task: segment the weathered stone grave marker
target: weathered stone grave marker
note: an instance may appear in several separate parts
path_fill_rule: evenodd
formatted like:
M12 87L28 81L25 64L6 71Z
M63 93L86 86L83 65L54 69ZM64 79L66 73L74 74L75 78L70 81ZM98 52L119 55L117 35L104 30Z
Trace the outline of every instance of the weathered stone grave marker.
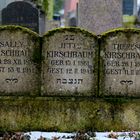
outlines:
M104 95L111 96L111 95L116 96L140 96L140 30L130 29L119 29L121 30L116 30L103 35L102 39L101 50L100 54L102 58L102 65L104 73L101 74L100 79L103 83L101 89Z
M96 33L96 34L100 34L111 29L115 28L122 27L122 0L80 0L78 6L78 26L83 28L86 29L91 32L92 31Z
M31 5L30 3L21 1L18 1L10 3L7 7L2 10L2 24L5 25L18 25L29 28L38 33L39 31L39 21L38 10Z
M77 25L77 21L75 20L78 20L74 17L73 17L69 19L69 26L74 27L78 26Z
M42 42L39 44L39 36L31 31L15 26L0 27L0 113L0 131L12 131L43 130L50 131L57 130L70 132L78 130L89 130L89 129L101 131L114 129L118 131L125 130L140 130L139 120L140 114L140 103L139 99L132 99L128 96L133 96L139 98L140 92L140 60L139 62L140 54L140 30L128 29L119 29L103 34L100 38L86 31L76 28L64 28L50 31L42 38ZM98 93L97 88L100 88L100 96L92 97ZM40 61L41 49L42 47L42 70ZM128 98L120 97L119 99L118 96L127 96ZM42 79L42 87L40 84ZM109 96L106 98L103 96Z
M123 14L126 15L133 15L133 13L134 9L133 11L134 5L134 0L123 0Z
M52 31L45 35L43 39L43 49L42 54L44 58L44 61L42 67L42 91L43 95L63 95L67 96L72 95L87 96L95 94L97 89L97 73L96 69L98 66L98 60L97 62L98 52L97 37L86 31L74 28L66 28L64 29L60 29Z
M38 35L32 32L19 27L9 26L5 26L7 27L1 27L0 30L0 95L29 95L34 94L34 95L39 93L39 74L39 67L38 62L40 54L36 52L39 52L39 39Z

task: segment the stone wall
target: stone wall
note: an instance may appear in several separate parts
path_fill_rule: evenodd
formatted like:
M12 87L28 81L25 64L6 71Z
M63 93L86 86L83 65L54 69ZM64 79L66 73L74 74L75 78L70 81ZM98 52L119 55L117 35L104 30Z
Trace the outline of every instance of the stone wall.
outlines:
M1 114L0 119L0 131L27 131L31 130L56 131L65 131L69 132L81 130L104 131L108 131L112 130L117 131L140 130L140 120L139 122L140 112L139 74L140 68L139 56L140 41L140 30L134 29L117 29L98 36L79 28L62 28L50 31L42 37L40 37L35 33L25 28L14 26L0 27L0 110Z

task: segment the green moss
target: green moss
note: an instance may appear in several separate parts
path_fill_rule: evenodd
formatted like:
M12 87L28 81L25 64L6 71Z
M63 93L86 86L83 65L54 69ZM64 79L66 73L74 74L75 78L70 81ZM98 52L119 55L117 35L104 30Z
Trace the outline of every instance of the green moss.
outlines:
M64 28L57 28L53 30L47 32L43 37L47 37L52 36L56 33L65 33L66 31L75 33L79 33L80 32L84 34L85 36L97 38L97 36L96 35L85 30L77 27L68 27Z
M102 34L101 35L101 39L103 39L111 35L116 35L118 33L129 33L127 32L135 33L139 34L140 33L140 29L134 28L118 28L116 29L115 29L105 32Z
M75 100L68 98L67 99L47 97L39 97L35 98L27 97L20 97L16 98L12 97L4 97L0 99L0 112L1 110L2 114L0 117L0 130L3 131L24 131L37 130L52 131L57 130L61 132L61 131L65 131L69 132L81 130L82 129L87 130L89 127L95 129L96 125L97 127L97 122L106 114L108 114L108 105L101 100L99 101L94 99L94 100L85 99L79 100L77 97ZM5 121L3 121L3 117L7 116ZM98 113L98 110L101 110L101 113ZM105 126L101 127L100 125L101 129Z
M89 131L87 130L102 131L109 131L113 130L116 131L127 130L135 127L135 130L140 130L139 126L135 123L140 123L137 119L140 115L139 105L140 105L139 99L129 100L126 102L117 102L117 104L114 104L113 100L109 101L109 100L98 99L94 98L76 98L73 100L72 98L52 97L19 97L15 98L6 96L8 97L0 97L0 110L1 114L0 119L0 131L31 131L35 130L44 131L52 131L67 132L71 132L81 130ZM131 111L134 115L135 122L132 122L133 127L132 127L127 123L134 117L131 115ZM126 119L122 117L130 114L130 118L127 116Z
M136 27L135 26L136 20L136 16L134 16L124 15L123 18L123 27L128 28Z
M125 22L127 23L123 23L123 27L128 28L134 28L136 26L134 24L130 22Z
M0 26L0 31L8 30L12 32L19 31L23 31L21 32L29 34L34 37L38 37L39 35L35 32L34 32L31 30L27 28L21 26L11 25L7 25L5 26Z
M41 5L43 5L43 9L47 15L48 9L48 4L49 6L48 0L43 0L43 4Z
M39 38L36 38L35 42L34 40L35 43L33 55L32 59L33 57L33 62L38 63L40 66L41 64L41 53L42 55L41 50L41 38L37 37Z

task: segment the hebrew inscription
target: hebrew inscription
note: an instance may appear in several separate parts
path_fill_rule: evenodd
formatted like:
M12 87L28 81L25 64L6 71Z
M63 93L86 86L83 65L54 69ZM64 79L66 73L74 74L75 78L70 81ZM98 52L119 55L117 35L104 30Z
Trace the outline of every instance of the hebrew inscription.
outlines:
M54 93L59 94L68 95L72 93L83 93L87 91L89 91L88 95L92 93L91 92L96 80L94 80L96 72L94 62L95 64L95 51L97 48L97 44L96 40L94 36L88 33L87 32L87 36L79 30L77 32L73 32L66 29L65 28L65 32L61 32L61 30L58 30L53 36L49 36L48 38L47 34L44 39L45 41L43 45L43 54L44 58L43 67L43 75L42 73L43 84L42 89L44 94L52 94Z
M33 42L33 40L30 34L29 33L25 33L21 30L17 29L13 28L13 29L7 27L5 30L0 31L0 94L5 95L23 95L28 94L28 95L37 93L39 88L38 87L37 77L38 77L37 63L35 61L33 57L34 49L38 48L40 46L36 46L37 43ZM33 37L37 38L37 35Z
M108 35L107 36L106 42L102 43L102 47L104 46L104 49L103 47L101 53L101 57L103 57L103 59L104 63L103 63L105 79L104 78L105 88L106 94L108 95L112 94L122 96L135 96L138 94L140 94L140 85L139 87L140 79L140 43L139 30L137 33L132 30L128 30L128 32L121 31L116 34L112 32L112 36L111 33Z

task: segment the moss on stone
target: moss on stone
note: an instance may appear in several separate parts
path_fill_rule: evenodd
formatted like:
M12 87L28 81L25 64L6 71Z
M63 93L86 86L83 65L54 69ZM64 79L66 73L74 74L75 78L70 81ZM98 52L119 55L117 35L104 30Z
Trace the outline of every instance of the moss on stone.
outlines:
M33 49L34 49L33 56L32 54L33 60L33 62L38 63L41 67L41 56L42 52L40 51L42 50L41 47L42 49L41 44L41 38L39 37L35 39L37 40L33 41L35 42L35 45Z
M0 98L0 110L2 114L0 117L0 131L31 131L35 130L44 131L52 131L67 132L71 132L81 130L89 131L87 130L100 131L108 131L112 130L116 131L127 130L133 128L136 130L140 130L139 126L135 123L139 123L138 119L140 114L139 107L140 103L138 99L130 100L128 98L128 102L118 102L118 100L116 104L112 101L94 98L75 98L75 99L64 97L65 98L59 97L18 97L16 98L7 96L7 97ZM134 126L131 127L128 122L133 119L133 116L131 115L132 109L133 111L135 121L130 123ZM130 115L125 120L122 116ZM4 119L5 115L7 117Z
M101 39L103 39L111 35L115 35L120 32L121 33L129 33L127 32L135 33L139 34L140 33L140 29L136 28L119 28L115 29L105 32L102 34L101 35Z
M35 32L31 30L28 28L20 26L14 25L3 25L5 26L0 26L0 31L8 30L12 32L19 31L23 31L21 32L29 34L33 37L38 37L39 35Z
M80 96L78 97L85 96L96 96L97 94L98 88L97 84L98 78L98 49L99 49L98 44L98 40L97 36L91 33L80 28L74 28L76 27L71 28L60 28L50 31L46 34L43 37L43 42L44 42L43 46L44 50L45 48L46 50L49 45L49 42L51 42L49 39L49 38L54 36L56 40L58 37L58 41L59 40L59 36L61 36L61 40L63 41L63 35L67 35L67 33L70 34L70 33L77 36L79 39L83 39L81 41L82 43L82 41L87 39L87 42L84 42L85 44L90 42L90 43L95 42L95 46L94 44L90 45L90 47L93 47L95 52L94 59L93 57L92 61L95 65L94 66L95 70L94 68L95 72L94 70L95 82L93 84L93 88L90 89L85 92L77 92L71 93L68 91L63 92L63 93L60 91L59 90L52 93L52 92L47 94L49 94L53 96L65 96L63 95L68 96ZM45 90L41 90L45 92L46 91L47 91L47 89ZM47 58L45 61L47 65ZM45 54L44 52L43 55ZM55 37L57 36L57 38ZM50 47L51 49L51 46ZM56 49L57 51L57 48Z
M97 36L93 33L87 31L81 28L75 27L67 27L63 28L57 28L53 30L48 31L43 37L47 37L52 36L56 33L63 33L67 31L70 32L77 33L78 32L79 33L80 32L84 34L85 36L86 38L86 36L91 37L97 38Z
M123 27L127 28L131 28L135 27L137 17L135 16L124 15L123 18Z
M24 33L29 35L29 37L32 41L33 43L34 41L34 46L33 50L34 48L33 57L33 61L36 62L40 62L41 54L41 39L37 33L27 28L20 26L10 25L6 25L8 26L0 26L0 31L6 31L7 30L11 32L12 33L13 32L14 33L18 31L20 31Z
M35 130L46 131L51 131L58 130L59 132L63 131L71 132L75 131L82 130L88 131L89 129L95 131L109 131L111 130L118 131L131 129L140 130L140 126L138 125L140 122L138 118L140 117L140 100L135 98L129 98L113 96L107 97L99 93L98 98L89 97L85 96L81 96L73 97L77 94L71 96L39 97L40 94L30 97L27 92L25 96L0 96L0 110L1 114L0 119L0 131L31 131ZM97 45L97 49L103 50L105 48L98 48L100 45L100 43L106 43L106 38L111 35L115 35L120 32L122 33L126 33L127 37L131 36L127 32L139 34L140 30L138 29L122 29L124 28L112 30L101 35L101 37L88 32L82 29L78 28L60 28L55 30L49 31L43 38L51 36L57 33L65 32L65 31L77 33L81 32L88 37L93 37L98 40L99 45ZM35 33L27 29L17 26L4 26L0 27L0 31L4 30L17 31L17 30L28 34L33 38L36 43L34 50L33 57L33 62L37 63L41 73L41 48L39 47L42 43L42 39ZM100 60L100 55L99 51L96 51L96 57L94 61L98 63L95 68L99 73L104 70L102 67L98 69L99 62L102 66L104 60ZM98 88L102 89L103 85L99 84L102 82L99 80L104 78L104 74L102 72L98 79Z
M100 131L111 131L109 130L119 131L131 129L140 130L140 128L137 124L139 123L140 110L139 108L140 104L139 99L126 99L126 101L121 98L121 101L116 99L105 99L90 98L92 97L86 98L78 98L70 97L72 98L64 97L12 97L9 96L5 97L0 97L0 110L1 114L0 119L0 131L31 131L35 130L44 131L52 131L67 132L71 132L81 130L89 131L87 130ZM132 126L128 124L132 119L136 120L131 122ZM131 115L131 111L134 115L134 116Z
M100 48L100 68L99 72L100 70L100 75L99 79L100 83L100 88L99 93L100 97L104 97L104 95L109 96L112 98L112 96L115 98L117 98L117 95L123 98L124 97L125 99L125 94L124 96L118 95L120 93L111 93L111 90L105 90L105 82L104 84L105 78L105 71L104 73L105 65L104 67L105 62L103 61L105 61L104 57L102 57L104 54L107 48L109 47L108 44L112 42L111 39L112 38L118 37L116 38L120 39L122 39L119 37L123 35L127 40L129 43L132 39L134 34L135 35L140 35L140 29L132 28L117 28L119 29L114 29L109 31L102 34L99 39L100 45L99 44ZM115 43L117 39L114 41Z
M83 99L75 98L75 101L71 98L62 98L56 97L58 98L52 97L16 97L18 98L10 97L1 97L0 100L0 110L2 114L0 118L0 131L24 131L37 130L52 131L57 130L61 132L61 131L65 131L69 132L81 130L88 130L89 128L101 130L105 129L105 127L109 124L103 124L105 118L107 123L109 123L110 119L108 111L109 111L110 105L111 104L106 103L102 100L94 99ZM3 121L3 120L6 115L5 121ZM100 120L102 123L99 123Z

